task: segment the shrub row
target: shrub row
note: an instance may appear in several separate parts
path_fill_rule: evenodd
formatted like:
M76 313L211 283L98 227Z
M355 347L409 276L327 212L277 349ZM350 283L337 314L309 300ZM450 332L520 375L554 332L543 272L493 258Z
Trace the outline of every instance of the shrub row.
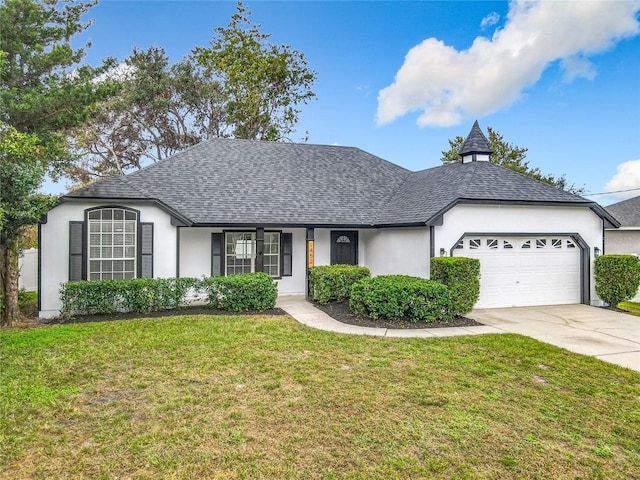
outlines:
M370 277L370 272L368 268L359 266L347 265L333 265L329 266L318 266L310 268L309 277L309 289L311 299L323 305L328 303L330 300L341 301L348 298L351 294L351 288L354 283L364 278Z
M248 310L263 311L274 307L277 297L277 284L270 276L264 273L248 274L206 278L200 280L192 278L144 279L69 282L62 285L60 292L62 306L61 315L66 318L78 314L110 314L122 312L147 313L153 311L177 308L195 301L205 301L209 307L232 311L244 311Z
M596 293L602 300L614 308L621 302L633 298L636 294L640 285L640 258L632 255L603 255L595 259L594 264L594 270L596 286Z
M461 257L440 257L431 259L430 276L431 280L441 283L448 287L450 298L450 313L454 316L461 316L471 311L474 305L478 301L480 290L480 261L477 259Z
M366 278L354 284L351 291L350 310L355 314L365 314L374 319L381 318L393 319L404 318L414 322L419 320L428 321L445 320L451 317L449 306L449 291L447 287L435 281L415 277L400 275L387 275L371 278Z

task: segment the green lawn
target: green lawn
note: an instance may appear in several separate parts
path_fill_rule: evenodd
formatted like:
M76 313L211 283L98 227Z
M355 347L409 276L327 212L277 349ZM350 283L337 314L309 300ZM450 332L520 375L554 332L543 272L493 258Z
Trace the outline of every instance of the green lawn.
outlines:
M628 301L629 302L622 302L618 304L618 308L619 308L639 317L640 315L640 303L636 302L632 302Z
M428 339L392 339L339 335L305 328L288 317L178 317L0 331L0 478L149 479L343 479L489 478L493 479L638 478L640 467L640 373L514 335L490 335Z

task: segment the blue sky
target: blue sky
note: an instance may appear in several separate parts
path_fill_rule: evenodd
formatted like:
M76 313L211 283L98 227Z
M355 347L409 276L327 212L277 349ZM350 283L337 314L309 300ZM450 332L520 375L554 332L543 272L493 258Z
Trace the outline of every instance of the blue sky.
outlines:
M296 141L308 130L310 143L355 146L415 171L440 165L441 151L448 148L448 138L467 134L476 118L485 132L488 125L500 131L506 140L529 149L527 160L545 173L566 174L570 181L592 193L640 188L640 31L638 23L639 1L627 2L430 2L246 1L254 23L260 24L262 33L271 33L271 43L288 45L302 52L319 77L313 88L318 97L302 108ZM87 15L96 21L81 38L92 42L85 61L96 66L105 57L127 58L135 46L142 48L164 46L172 61L177 61L196 46L207 46L216 26L226 26L237 5L234 1L103 1ZM622 194L591 197L604 205L639 194L639 190ZM61 192L65 187L47 184L44 190Z

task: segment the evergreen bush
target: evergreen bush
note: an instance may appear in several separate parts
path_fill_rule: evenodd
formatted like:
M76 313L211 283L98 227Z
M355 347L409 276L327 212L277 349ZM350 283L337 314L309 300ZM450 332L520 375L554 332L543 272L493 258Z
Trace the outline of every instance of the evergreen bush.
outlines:
M333 265L329 266L318 266L310 268L309 277L309 287L311 299L323 305L332 300L337 301L341 301L350 297L352 284L362 279L370 277L370 272L368 268L359 266L349 265Z
M401 275L386 275L360 280L354 284L351 291L350 310L355 314L365 314L372 318L399 319L407 319L413 322L420 321L429 322L439 320L447 320L451 318L449 310L449 292L446 286L431 280Z
M431 280L444 284L448 287L450 295L450 313L454 316L461 316L471 311L474 305L478 301L480 290L480 261L476 259L461 257L437 257L431 259L430 276Z
M277 283L266 273L256 273L219 277L205 278L200 280L192 278L143 279L90 281L76 281L63 284L60 291L60 297L62 304L61 314L64 319L75 315L98 314L111 314L119 312L148 313L154 311L179 308L190 303L190 298L203 298L207 300L210 307L229 311L266 310L274 307L277 297Z
M596 294L605 302L614 308L621 302L633 298L636 294L640 285L640 258L632 255L603 255L595 259L594 264L594 270L596 286Z

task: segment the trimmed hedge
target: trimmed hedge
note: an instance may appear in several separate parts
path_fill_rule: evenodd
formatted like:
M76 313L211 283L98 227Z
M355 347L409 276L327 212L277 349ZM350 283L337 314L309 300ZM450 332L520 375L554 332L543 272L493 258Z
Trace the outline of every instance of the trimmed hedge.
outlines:
M594 264L594 270L596 286L596 293L602 300L614 308L621 302L633 298L636 294L640 285L640 258L632 255L603 255L595 259Z
M420 321L427 321L446 320L452 318L449 309L449 290L445 285L426 279L402 275L386 275L361 280L353 285L351 293L350 310L355 314L365 314L372 318L398 319L403 318L413 322Z
M275 307L277 296L277 283L267 273L254 273L233 275L225 277L223 276L206 278L200 281L200 289L205 294L211 308L237 312L250 310L259 311L267 310Z
M480 261L476 259L461 257L437 257L431 259L430 274L431 280L441 283L448 287L450 294L450 313L454 316L461 316L471 311L474 305L478 301L480 290Z
M111 280L99 281L79 281L63 284L60 291L60 297L62 304L61 314L65 319L73 315L100 314L112 314L118 312L146 313L154 311L178 308L189 303L193 300L205 299L208 303L208 307L232 311L255 310L266 310L274 307L277 297L277 283L266 273L256 273L221 277L205 278L201 280L190 278Z
M368 268L359 266L347 265L333 265L329 266L318 266L310 268L309 273L309 287L311 299L323 305L328 303L330 300L339 301L349 298L351 294L351 288L354 283L364 278L370 277L370 272Z

